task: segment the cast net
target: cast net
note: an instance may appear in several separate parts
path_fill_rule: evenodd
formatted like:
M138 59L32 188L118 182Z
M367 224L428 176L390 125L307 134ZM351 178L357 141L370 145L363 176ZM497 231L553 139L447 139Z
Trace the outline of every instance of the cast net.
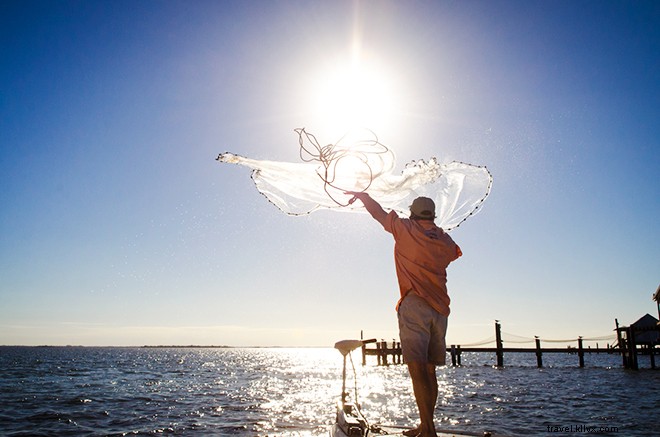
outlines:
M335 143L321 146L314 135L300 128L295 130L299 137L301 163L281 162L252 159L227 152L219 155L217 161L242 165L252 169L252 178L258 190L279 209L289 215L303 215L322 209L330 209L351 212L366 212L361 202L349 203L352 196L343 193L347 191L367 191L386 210L393 210L406 218L409 214L409 207L414 199L420 196L428 197L434 200L436 205L436 224L446 230L456 228L468 218L476 213L489 194L492 186L492 176L486 167L456 161L441 165L436 158L409 162L400 174L394 174L395 158L394 153L379 141L372 131L364 129L352 130Z

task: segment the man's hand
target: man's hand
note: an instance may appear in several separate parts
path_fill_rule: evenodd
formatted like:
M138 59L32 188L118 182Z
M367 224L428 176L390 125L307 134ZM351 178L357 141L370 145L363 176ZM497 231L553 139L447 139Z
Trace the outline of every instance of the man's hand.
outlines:
M348 204L350 205L355 202L355 200L359 199L360 200L364 203L363 197L364 199L365 195L366 197L370 197L368 193L364 192L349 191L345 191L344 194L350 195L354 196L349 200Z

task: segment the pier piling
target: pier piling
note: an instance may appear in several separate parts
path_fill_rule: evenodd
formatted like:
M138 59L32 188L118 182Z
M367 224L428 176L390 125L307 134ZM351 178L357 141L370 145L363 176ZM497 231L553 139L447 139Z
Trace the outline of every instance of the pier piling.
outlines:
M580 368L584 368L584 358L583 341L581 336L579 337L578 338L578 348L579 366Z
M498 320L495 321L496 339L496 351L497 363L497 367L503 367L503 346L501 332L501 326Z

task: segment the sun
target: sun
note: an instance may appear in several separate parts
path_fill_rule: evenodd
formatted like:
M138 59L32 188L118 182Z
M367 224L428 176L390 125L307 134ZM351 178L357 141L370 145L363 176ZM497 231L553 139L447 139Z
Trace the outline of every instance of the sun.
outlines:
M339 63L316 73L311 81L309 94L312 98L311 102L315 121L326 131L335 135L352 128L369 128L377 133L387 127L391 128L398 105L396 85L391 75L381 66L357 60L352 60L345 63Z

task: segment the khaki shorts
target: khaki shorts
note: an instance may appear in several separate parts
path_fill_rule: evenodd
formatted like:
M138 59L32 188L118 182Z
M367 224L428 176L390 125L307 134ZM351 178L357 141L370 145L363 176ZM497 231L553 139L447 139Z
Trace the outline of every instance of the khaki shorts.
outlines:
M398 315L400 338L404 360L408 362L426 362L438 365L444 365L446 361L446 345L445 338L447 327L447 317L442 315L427 304L425 300L410 292L403 300L399 306Z

